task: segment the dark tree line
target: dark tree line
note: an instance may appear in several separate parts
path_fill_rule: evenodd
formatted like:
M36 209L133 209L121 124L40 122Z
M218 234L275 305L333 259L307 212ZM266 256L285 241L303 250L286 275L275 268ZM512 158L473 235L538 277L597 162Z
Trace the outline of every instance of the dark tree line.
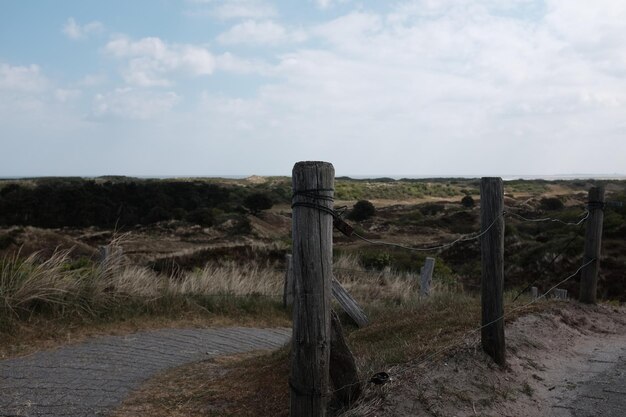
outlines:
M188 220L210 225L216 211L232 211L240 198L231 198L232 194L231 190L218 185L200 182L177 182L173 181L100 183L90 180L76 182L49 182L32 187L11 183L0 189L0 225L29 225L47 228L100 226L98 227L129 226L152 223L163 220L175 219Z

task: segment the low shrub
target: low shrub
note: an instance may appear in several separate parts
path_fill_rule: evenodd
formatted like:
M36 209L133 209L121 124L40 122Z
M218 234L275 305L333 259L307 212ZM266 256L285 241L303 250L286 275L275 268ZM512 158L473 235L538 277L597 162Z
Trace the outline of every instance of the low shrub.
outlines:
M374 206L370 201L364 200L360 200L354 205L352 210L348 213L347 218L354 221L361 221L366 220L372 217L376 214L376 210Z
M553 211L560 210L564 208L564 204L563 203L559 198L555 197L545 197L540 200L540 208L543 210L549 211Z
M461 203L462 206L468 208L472 208L475 206L475 202L473 198L469 195L466 195L466 196L462 198Z
M248 208L253 215L258 215L261 211L270 209L273 205L273 201L269 196L264 193L254 193L249 195L244 199L243 203L244 207Z

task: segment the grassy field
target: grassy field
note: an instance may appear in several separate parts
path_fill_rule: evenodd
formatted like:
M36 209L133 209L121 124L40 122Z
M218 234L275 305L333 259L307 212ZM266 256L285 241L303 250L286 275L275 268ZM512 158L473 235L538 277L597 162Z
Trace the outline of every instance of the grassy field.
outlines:
M291 312L282 306L284 255L290 252L290 181L285 177L257 178L242 180L207 181L229 190L237 202L252 192L263 192L272 196L275 206L254 216L234 203L211 209L212 222L198 225L187 218L176 218L115 229L90 227L45 228L7 224L0 228L0 355L6 358L100 334L120 334L141 329L174 326L219 326L223 325L290 326ZM462 338L479 324L480 246L474 239L430 254L375 246L334 233L334 275L365 309L373 324L363 329L357 329L342 315L350 346L356 355L363 377L382 370L397 370L425 360L436 361L446 356L442 349L475 349L476 334ZM524 303L524 296L514 303L515 294L531 284L544 291L580 266L584 229L555 222L529 222L522 219L552 218L575 223L585 214L586 190L597 181L521 181L505 182L506 227L505 247L507 310ZM168 416L218 415L227 416L285 415L288 391L289 351L285 349L262 357L230 358L180 369L156 379L127 403L119 416L141 415ZM353 223L357 231L368 238L424 248L480 231L478 181L465 179L397 180L358 180L338 178L335 197L350 208L358 199L372 200L376 209L375 216ZM616 302L626 302L626 208L614 207L605 210L602 270L599 285L599 297ZM417 274L426 256L435 256L434 298L419 300ZM626 182L604 182L609 200L626 202ZM103 264L98 260L98 246L122 247L123 257ZM368 386L358 409L378 400L382 392ZM563 286L575 297L579 286L575 279ZM38 187L42 180L31 179L23 187ZM105 178L97 181L129 182L127 178ZM460 203L464 196L472 196L474 205ZM548 308L550 303L540 303L532 309ZM209 370L219 377L206 379ZM0 183L0 196L7 183Z

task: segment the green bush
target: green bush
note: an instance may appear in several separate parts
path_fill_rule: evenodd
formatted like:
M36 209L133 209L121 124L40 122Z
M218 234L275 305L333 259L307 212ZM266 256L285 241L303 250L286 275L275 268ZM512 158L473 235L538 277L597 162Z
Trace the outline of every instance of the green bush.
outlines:
M382 270L387 267L391 265L392 260L390 254L385 252L363 252L359 254L360 262L363 267L367 269L374 270Z
M551 211L560 210L564 208L564 204L563 203L559 198L555 197L545 197L547 198L542 198L540 201L540 207L542 210Z
M466 196L462 198L461 203L464 207L468 208L472 208L475 206L475 202L473 198L469 195L466 195Z
M237 216L233 225L228 231L230 235L234 236L239 235L246 235L252 233L252 226L250 220L244 215L240 215L242 216Z
M273 205L273 201L269 196L264 193L254 193L249 195L244 199L243 204L246 208L250 210L253 215L258 215L261 211L270 209Z
M357 221L361 221L366 220L372 217L376 214L376 210L373 204L366 200L360 200L354 205L352 210L348 213L347 218L351 220Z
M142 219L142 223L146 224L155 223L161 221L168 220L173 218L172 214L167 210L159 206L156 206L151 209L146 216Z
M445 210L445 206L443 204L429 203L430 204L425 204L421 207L420 208L421 213L425 215L435 215Z
M205 208L199 208L187 213L186 220L191 223L206 227L212 226L215 222L215 218L211 209Z

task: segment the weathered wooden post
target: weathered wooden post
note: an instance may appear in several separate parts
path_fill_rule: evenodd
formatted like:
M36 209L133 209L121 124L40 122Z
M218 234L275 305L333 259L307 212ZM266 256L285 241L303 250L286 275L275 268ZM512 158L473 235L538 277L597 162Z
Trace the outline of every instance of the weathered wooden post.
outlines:
M103 273L112 273L117 272L122 265L123 257L123 249L121 246L107 245L98 246L99 256L100 268Z
M286 264L285 272L285 276L283 296L283 306L285 307L289 306L293 304L294 294L294 287L293 270L292 255L288 253L285 257L285 266Z
M483 350L491 356L497 364L504 366L506 362L505 348L503 296L504 270L504 196L502 179L497 177L485 177L481 179L480 192L481 197L480 202L481 229L484 233L481 237L481 255L482 269L481 292L482 319L481 342Z
M427 257L423 266L420 271L420 296L429 297L431 293L432 274L433 274L435 263L435 259L431 257Z
M324 162L297 162L292 171L293 202L292 230L293 244L293 275L295 283L291 372L290 383L290 417L322 417L326 415L327 396L329 391L329 370L331 335L331 309L332 245L334 178L334 169L332 164Z
M365 313L354 299L333 276L331 286L332 284L332 294L335 299L354 322L360 327L364 327L368 325L369 321Z
M537 299L539 295L538 294L538 287L533 286L532 288L531 286L531 296L532 300L536 300Z
M605 195L604 186L590 188L588 195L588 204L589 216L586 222L586 227L584 249L583 265L595 260L582 269L581 275L580 292L580 302L594 304L597 299L597 282L600 265L601 249Z
M99 259L100 264L104 267L109 259L110 255L110 246L108 245L103 245L98 247Z

